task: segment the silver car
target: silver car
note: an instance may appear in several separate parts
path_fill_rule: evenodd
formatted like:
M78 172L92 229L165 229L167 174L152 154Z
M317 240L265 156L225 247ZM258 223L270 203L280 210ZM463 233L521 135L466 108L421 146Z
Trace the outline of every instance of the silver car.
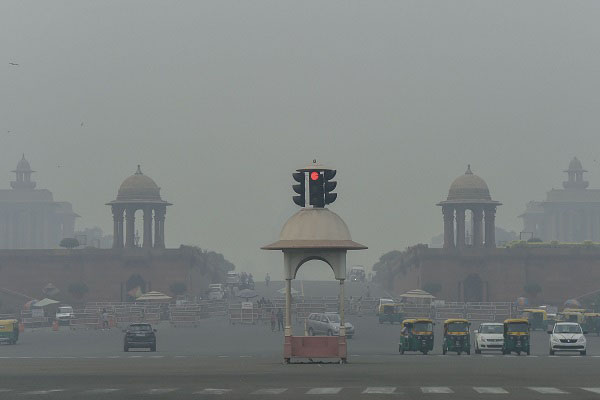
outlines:
M311 313L307 319L307 324L308 334L311 336L320 335L335 336L339 335L340 325L340 317L338 313ZM346 335L347 338L352 338L355 332L354 327L351 323L345 321Z

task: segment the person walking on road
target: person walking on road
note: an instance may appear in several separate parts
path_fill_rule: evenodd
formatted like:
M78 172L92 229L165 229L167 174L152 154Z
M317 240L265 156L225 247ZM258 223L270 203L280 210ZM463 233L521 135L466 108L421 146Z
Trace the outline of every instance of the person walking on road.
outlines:
M103 309L102 314L102 329L108 329L109 327L108 317L108 313L107 313L106 309Z
M266 288L267 287L269 287L270 280L270 276L269 273L267 273L265 279Z
M282 310L283 309L279 308L277 313L278 331L280 331L284 329L283 319L284 319Z
M272 309L270 319L271 325L271 329L273 333L275 330L276 323L277 319L277 316L274 309L273 311Z

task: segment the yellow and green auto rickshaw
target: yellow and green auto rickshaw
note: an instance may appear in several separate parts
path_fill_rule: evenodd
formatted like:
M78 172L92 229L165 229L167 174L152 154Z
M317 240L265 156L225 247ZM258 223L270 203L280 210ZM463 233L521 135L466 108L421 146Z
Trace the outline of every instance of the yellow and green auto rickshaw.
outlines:
M18 321L15 319L8 319L4 320L0 320L0 343L16 344L19 336L19 330Z
M434 335L433 330L433 321L428 318L413 318L402 321L402 326L399 347L399 351L402 355L406 351L414 351L421 352L426 356L428 352L433 350Z
M563 311L558 313L557 316L558 322L571 322L582 323L584 318L584 314L585 310L583 309L575 309L565 308Z
M547 311L542 309L523 309L523 318L527 318L530 324L532 331L537 329L546 331L548 324Z
M385 322L390 322L392 325L395 322L402 323L402 317L401 306L397 304L382 304L382 310L379 314L379 323L382 324Z
M447 319L444 323L444 335L442 353L445 355L448 351L455 352L459 355L463 352L465 352L470 355L470 322L465 319Z
M590 333L596 333L600 337L600 313L589 312L583 314L583 320L582 327L583 331L586 331Z
M502 353L506 355L515 352L519 355L523 352L530 356L530 327L528 319L520 318L522 319L508 319L504 321L504 340L502 349Z

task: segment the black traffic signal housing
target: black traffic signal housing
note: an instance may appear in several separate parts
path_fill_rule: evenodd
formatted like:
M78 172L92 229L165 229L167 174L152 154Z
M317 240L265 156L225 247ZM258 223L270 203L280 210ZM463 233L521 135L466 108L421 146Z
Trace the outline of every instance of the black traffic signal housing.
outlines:
M337 193L330 193L335 189L337 185L337 181L330 181L336 176L336 170L324 170L323 174L324 182L324 204L330 204L335 201L337 197Z
M308 171L309 179L309 204L315 207L322 208L325 206L324 197L323 174L320 171L315 170L311 171Z
M292 186L294 191L297 195L293 197L294 203L301 207L305 207L305 172L297 172L292 174L294 179L297 183Z

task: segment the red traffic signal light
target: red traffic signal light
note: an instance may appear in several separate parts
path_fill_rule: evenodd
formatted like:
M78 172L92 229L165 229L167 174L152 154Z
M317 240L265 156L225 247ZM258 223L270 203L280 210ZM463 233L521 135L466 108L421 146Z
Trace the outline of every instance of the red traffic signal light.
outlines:
M320 177L320 176L319 172L315 171L312 171L310 174L310 179L313 181L318 181Z

